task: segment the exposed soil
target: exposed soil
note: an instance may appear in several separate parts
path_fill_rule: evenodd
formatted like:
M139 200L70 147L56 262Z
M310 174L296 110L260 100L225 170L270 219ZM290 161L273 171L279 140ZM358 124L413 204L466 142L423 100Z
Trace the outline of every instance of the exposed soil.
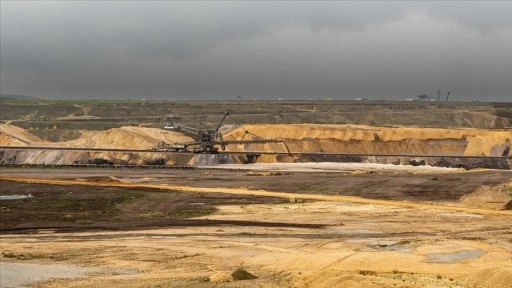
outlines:
M245 226L280 226L280 223L262 223L243 221L226 221L190 220L189 218L210 214L216 210L215 205L227 205L265 203L282 203L284 199L256 196L236 196L219 193L206 194L202 193L185 193L173 191L164 191L157 189L147 189L108 187L94 187L78 185L55 185L7 181L0 181L1 189L0 195L9 195L23 193L34 197L16 200L2 201L1 206L0 231L25 231L33 229L54 229L66 231L95 230L120 230L175 226L207 226L227 224ZM98 181L98 178L92 178L91 181Z
M304 173L300 172L255 172L223 170L151 170L152 177L147 177L148 171L141 169L120 170L104 169L76 169L69 171L62 169L13 168L2 170L2 177L8 179L11 174L19 181L0 181L1 188L0 195L29 194L34 197L2 202L0 223L3 231L12 231L48 228L70 231L97 229L116 230L174 226L208 226L226 224L245 226L279 226L283 223L260 223L234 220L228 223L188 219L215 213L217 205L236 205L280 203L287 202L289 197L306 194L354 196L370 199L384 199L398 201L421 201L427 203L462 203L467 207L492 207L502 210L512 198L510 185L511 173L507 171L484 171L466 172L401 174L385 172L379 174L327 172ZM265 190L288 193L272 197L267 196L214 193L183 192L183 188L173 189L184 185L206 189L221 187L231 189ZM58 185L38 183L38 178L43 180L47 177L63 181ZM482 187L499 187L486 189L492 192L492 197L482 195ZM73 183L75 179L85 184ZM42 174L43 170L52 173Z
M401 166L384 165L388 170L367 171L363 170L345 170L343 163L337 164L341 169L336 172L334 164L330 163L329 170L306 173L295 171L278 171L273 165L270 172L245 170L207 169L192 170L184 169L142 169L76 168L71 170L55 168L2 168L2 176L6 177L11 175L22 176L30 178L41 178L77 179L94 182L165 184L182 185L200 187L247 188L255 190L281 191L291 193L298 193L357 196L365 198L376 199L423 201L457 201L464 195L474 192L481 186L496 186L503 183L507 183L512 177L512 171L486 170L466 172L462 170L447 169L418 170L411 169L415 173L402 172ZM125 188L121 191L137 193L136 189ZM48 190L54 189L59 186L49 185ZM234 166L250 169L250 166ZM298 163L294 167L300 168L302 164ZM98 189L116 189L98 187ZM40 173L47 170L51 173ZM155 193L162 192L154 189ZM9 194L2 191L2 195ZM220 167L225 168L230 165Z
M292 172L273 169L266 171L216 170L66 169L2 168L1 195L31 194L32 198L1 201L1 262L37 264L43 271L46 264L61 264L100 268L98 272L70 279L56 275L51 279L29 278L29 271L11 271L9 276L24 275L18 284L40 279L34 287L330 287L342 285L348 287L503 287L512 280L511 243L512 212L505 210L512 197L511 171L456 171L434 172L427 170L413 174L401 170L342 171ZM500 200L502 205L481 206L487 201ZM358 195L368 198L352 197L343 195ZM127 274L114 271L134 271Z

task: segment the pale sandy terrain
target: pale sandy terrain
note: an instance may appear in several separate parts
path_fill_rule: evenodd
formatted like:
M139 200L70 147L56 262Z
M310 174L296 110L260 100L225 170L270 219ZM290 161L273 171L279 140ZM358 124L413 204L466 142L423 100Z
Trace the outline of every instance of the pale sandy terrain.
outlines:
M448 213L436 210L333 202L222 207L216 215L207 216L211 220L233 218L323 224L328 225L320 229L237 227L213 227L148 230L117 233L70 233L62 234L48 233L20 236L2 236L2 250L27 255L30 263L71 263L82 266L134 269L140 272L132 275L117 275L110 273L98 273L82 279L64 279L47 282L36 287L297 287L392 287L396 285L400 287L505 287L512 281L511 242L511 216L495 216L461 213ZM259 279L233 282L232 272L241 267L255 275ZM488 240L488 235L494 235L492 242Z
M465 201L474 201L492 194L504 197L512 191L512 182L501 184L496 188L489 187L469 195L461 201L434 203L372 199L339 195L293 194L259 189L243 188L204 187L190 178L190 185L160 183L154 178L126 178L112 177L110 181L92 181L77 178L60 171L56 180L50 176L29 178L9 174L2 176L2 180L28 181L41 184L64 185L77 184L95 186L155 189L185 193L195 193L275 197L286 200L293 199L294 203L218 205L216 211L211 214L194 218L209 221L249 221L257 224L245 226L224 224L196 226L165 227L158 229L137 229L124 231L56 232L49 229L29 234L1 234L2 263L62 264L104 269L72 279L55 279L38 283L35 287L507 287L512 281L512 211L464 206ZM232 272L240 268L258 278L244 281ZM444 173L470 173L448 170ZM137 271L131 274L118 271ZM262 224L273 223L271 227Z

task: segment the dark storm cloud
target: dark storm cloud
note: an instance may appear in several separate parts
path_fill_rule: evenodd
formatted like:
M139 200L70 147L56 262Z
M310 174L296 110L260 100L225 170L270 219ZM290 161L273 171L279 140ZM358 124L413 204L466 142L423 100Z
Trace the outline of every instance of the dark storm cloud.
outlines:
M396 99L413 98L419 94L449 90L461 100L510 100L511 96L512 46L512 4L508 2L262 2L137 2L133 1L105 2L96 1L58 2L1 1L1 92L58 98L88 97L93 98L233 98L239 95L249 98L313 99L328 97L340 99L364 98L377 99Z

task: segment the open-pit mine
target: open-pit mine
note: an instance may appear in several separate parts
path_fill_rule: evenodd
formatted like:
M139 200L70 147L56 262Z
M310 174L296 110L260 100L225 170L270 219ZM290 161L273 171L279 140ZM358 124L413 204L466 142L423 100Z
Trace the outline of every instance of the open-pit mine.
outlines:
M2 99L0 114L0 287L509 287L512 282L512 105L508 103L462 103L305 101L301 102L242 101L194 102L150 101L100 102L19 101Z

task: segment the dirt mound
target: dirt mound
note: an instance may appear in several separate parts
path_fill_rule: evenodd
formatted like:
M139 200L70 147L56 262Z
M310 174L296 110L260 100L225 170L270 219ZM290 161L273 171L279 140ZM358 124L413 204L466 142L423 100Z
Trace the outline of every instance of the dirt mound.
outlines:
M216 272L215 274L211 275L207 280L213 283L219 283L230 282L234 281L233 276L228 272Z
M131 149L150 149L161 141L169 143L193 141L192 139L180 133L168 131L156 128L128 127L115 128L105 131L84 131L78 139L64 142L47 142L21 128L10 125L0 125L0 145L13 146L48 146L102 148ZM153 165L158 164L183 165L190 161L189 157L181 157L181 155L173 155L158 153L124 153L102 152L68 151L51 150L45 151L19 151L9 150L1 154L0 163L17 164L45 164L50 165L83 164L112 165L110 164Z
M114 128L106 131L96 132L90 132L77 139L60 143L64 146L106 148L129 149L149 149L154 146L155 146L161 141L168 143L173 143L193 141L193 139L177 132L168 131L157 128L149 128L125 126L126 127Z
M244 269L242 268L238 268L238 269L234 271L231 275L231 277L232 275L234 280L249 280L258 278L258 277L250 273Z
M473 192L469 194L464 195L459 201L466 206L471 207L488 209L497 210L512 210L512 181L494 186L489 185L485 185L480 187Z
M242 129L236 129L224 135L224 139L229 140L249 139L245 134L246 130L263 138L284 140L292 152L332 152L361 154L434 155L473 156L511 156L512 152L510 148L512 139L512 130L458 129L387 127L375 127L360 125L327 125L305 124L279 125L247 125ZM234 151L249 150L286 151L282 144L259 144L231 145L227 148ZM251 139L257 139L254 135Z
M244 269L243 268L239 268L237 269L231 273L223 271L219 272L217 272L209 277L209 281L215 283L231 282L233 281L248 280L257 279L258 277L248 272Z
M46 142L38 137L28 132L24 129L12 125L6 124L2 124L4 125L0 125L0 145L11 146L27 146L33 143L41 143Z
M73 140L62 142L52 142L51 146L76 147L96 148L137 149L148 149L156 145L161 141L168 143L187 142L194 139L177 132L168 131L156 128L149 128L125 126L126 127L115 128L105 131L83 131L80 137ZM42 146L50 144L50 142L45 141L38 137L30 133L26 130L9 124L0 125L0 145L20 146L35 145L40 145Z
M476 286L489 287L510 287L510 283L512 283L512 269L509 267L504 267L500 269L485 269L480 271L476 273L472 273L466 276L464 280L468 284Z

